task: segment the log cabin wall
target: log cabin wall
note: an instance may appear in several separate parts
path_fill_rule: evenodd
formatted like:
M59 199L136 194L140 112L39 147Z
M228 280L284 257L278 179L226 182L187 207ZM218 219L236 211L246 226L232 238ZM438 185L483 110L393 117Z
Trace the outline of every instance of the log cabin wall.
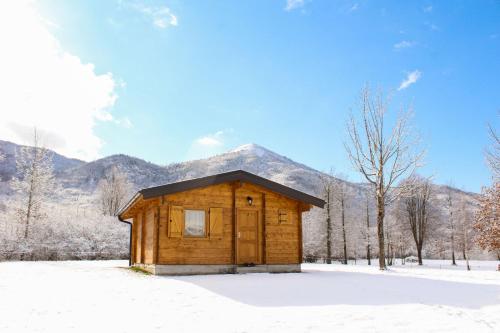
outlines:
M233 224L233 215L243 211L258 211L258 252L256 264L296 264L301 262L300 202L288 198L256 185L236 182L210 186L163 196L152 201L138 212L133 222L133 243L134 263L157 264L231 264L237 263L237 255L234 251L234 244L238 242ZM185 210L205 210L205 228L206 232L204 237L185 237L183 223ZM235 194L235 206L233 206L233 190ZM248 198L252 198L252 206L248 202Z

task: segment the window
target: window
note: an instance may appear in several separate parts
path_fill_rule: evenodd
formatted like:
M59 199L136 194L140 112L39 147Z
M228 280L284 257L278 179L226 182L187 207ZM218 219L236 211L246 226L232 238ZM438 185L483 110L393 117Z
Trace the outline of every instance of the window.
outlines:
M185 210L184 237L205 237L206 233L205 212L204 210Z

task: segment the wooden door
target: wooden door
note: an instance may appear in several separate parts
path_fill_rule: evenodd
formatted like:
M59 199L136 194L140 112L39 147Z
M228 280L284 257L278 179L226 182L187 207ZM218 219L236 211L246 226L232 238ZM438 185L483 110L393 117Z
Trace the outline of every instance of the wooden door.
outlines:
M258 234L259 212L256 210L238 210L238 217L237 224L238 228L237 235L238 239L237 248L237 264L259 264L259 253L258 249L259 239Z

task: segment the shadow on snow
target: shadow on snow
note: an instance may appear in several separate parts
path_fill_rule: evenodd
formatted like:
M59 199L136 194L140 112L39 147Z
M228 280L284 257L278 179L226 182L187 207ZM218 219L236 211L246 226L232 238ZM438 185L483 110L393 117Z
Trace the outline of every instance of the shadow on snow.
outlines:
M220 295L245 304L263 307L296 306L349 305L385 305L408 304L441 305L477 309L484 306L498 304L500 292L500 286L494 285L457 282L437 280L426 278L399 276L392 276L388 274L372 274L353 272L319 271L309 270L302 273L276 274L214 275L202 276L163 277L167 279L174 279L199 286Z

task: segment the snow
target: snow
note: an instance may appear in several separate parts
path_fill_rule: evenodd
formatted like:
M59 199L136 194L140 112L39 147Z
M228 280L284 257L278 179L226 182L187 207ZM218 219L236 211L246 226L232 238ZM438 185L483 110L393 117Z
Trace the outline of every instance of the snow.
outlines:
M251 154L259 157L263 157L266 153L270 152L266 149L256 144L251 143L249 144L245 144L238 147L230 151L230 153L245 152L248 154Z
M0 263L0 332L164 332L168 330L174 332L331 332L338 331L393 332L500 332L500 272L495 271L498 262L471 261L473 271L467 272L462 261L458 267L451 267L447 261L429 261L422 268L415 265L396 266L384 272L360 262L356 265L343 265L303 264L303 273L192 276L170 277L150 276L128 270L126 261L9 262Z

